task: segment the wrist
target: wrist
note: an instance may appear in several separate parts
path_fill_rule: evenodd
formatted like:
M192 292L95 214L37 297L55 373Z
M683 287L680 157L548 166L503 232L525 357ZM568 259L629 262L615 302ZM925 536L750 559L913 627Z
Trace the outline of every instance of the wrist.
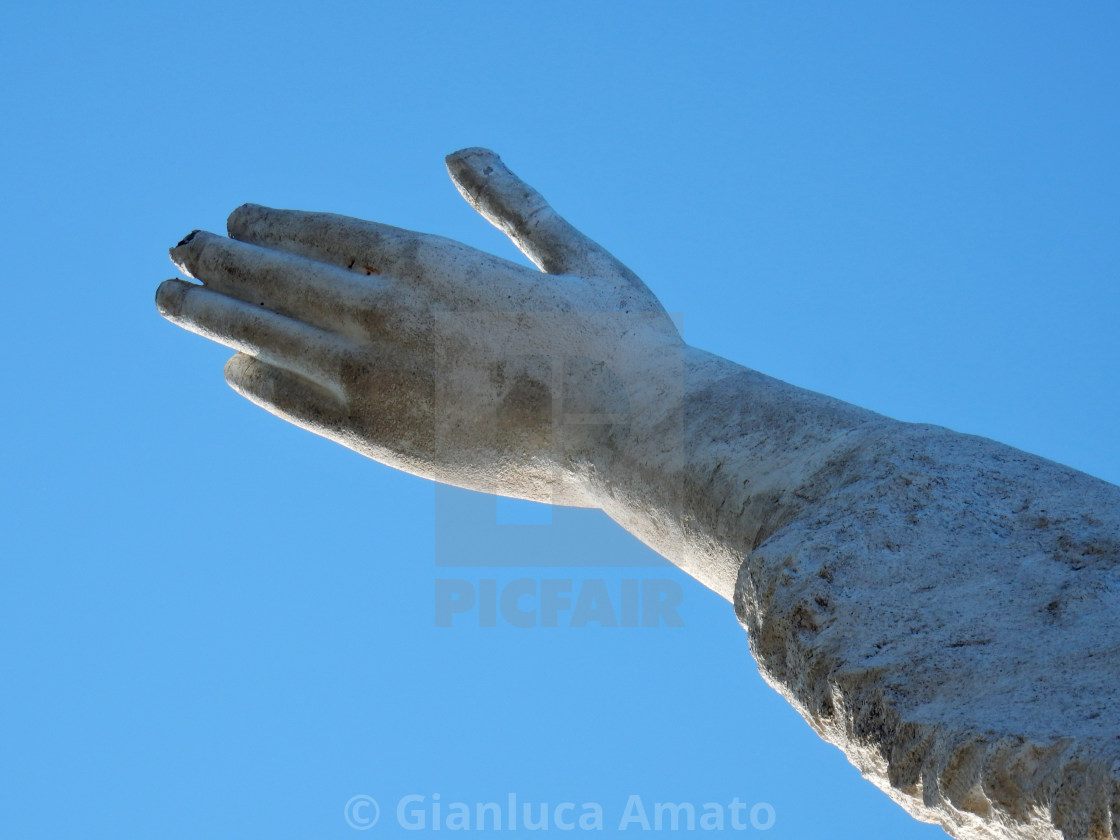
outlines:
M664 361L630 386L631 409L629 433L615 438L613 447L605 447L589 487L594 503L638 538L730 601L739 567L749 553L776 530L802 514L807 493L820 472L859 442L853 431L873 421L891 422L869 411L792 386L709 353L682 344L671 364Z

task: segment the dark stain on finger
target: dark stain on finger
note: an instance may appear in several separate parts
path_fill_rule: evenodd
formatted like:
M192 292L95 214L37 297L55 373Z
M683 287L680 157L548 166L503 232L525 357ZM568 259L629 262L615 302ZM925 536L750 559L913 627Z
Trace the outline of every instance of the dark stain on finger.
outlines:
M353 270L361 272L368 276L381 274L381 270L375 267L368 265L358 265L356 260L351 260L347 267L349 270Z

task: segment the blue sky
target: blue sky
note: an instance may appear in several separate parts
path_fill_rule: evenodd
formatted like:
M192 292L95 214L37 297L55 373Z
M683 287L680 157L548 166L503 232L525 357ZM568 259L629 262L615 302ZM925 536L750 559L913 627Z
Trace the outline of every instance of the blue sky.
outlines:
M601 802L611 836L628 800L768 804L776 817L767 838L939 838L866 782L760 679L730 608L592 511L524 511L406 477L285 424L237 397L221 380L225 351L162 321L151 300L158 281L175 274L165 250L194 227L222 232L226 213L243 202L340 212L434 232L513 258L513 248L463 203L443 172L442 155L469 144L492 147L573 222L625 260L682 319L688 341L789 381L898 417L983 434L1120 483L1120 236L1119 8L1113 3L429 3L13 4L0 13L4 260L3 562L0 589L0 817L8 837L198 837L329 838L401 836L394 807L409 794L442 801ZM680 590L682 627L483 627L477 612L437 628L434 602L442 579L503 587L520 578L622 589L624 580L664 581ZM383 816L369 832L350 827L343 810L359 794L377 799Z

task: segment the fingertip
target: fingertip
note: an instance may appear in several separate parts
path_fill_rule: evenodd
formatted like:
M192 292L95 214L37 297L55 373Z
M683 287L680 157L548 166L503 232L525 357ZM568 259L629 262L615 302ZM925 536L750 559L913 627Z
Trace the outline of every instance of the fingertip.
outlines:
M174 246L170 248L168 252L170 259L175 266L189 276L191 275L184 266L184 258L187 253L188 247L200 232L196 229L183 238Z
M177 279L169 279L162 282L156 291L155 300L158 312L164 317L172 319L178 316L182 309L184 299L187 293L192 286L184 281Z
M445 159L448 165L460 165L469 160L487 159L496 161L500 160L498 154L491 150L483 147L467 147L448 154Z
M195 268L200 254L208 241L215 238L214 234L196 229L186 236L175 246L169 249L169 257L175 266L188 277L197 280Z
M269 212L267 207L251 203L246 203L235 209L227 218L227 233L230 238L239 239L245 239L255 224L261 220Z
M449 174L459 188L473 191L485 183L495 170L504 167L500 158L494 151L480 147L468 147L447 155L445 161Z
M237 353L228 359L223 368L223 374L227 383L236 390L238 390L238 385L244 381L251 368L252 363L255 361L252 356L242 353Z
M195 239L202 231L197 229L191 231L188 235L178 242L176 248L186 245Z
M241 396L267 408L276 400L276 380L281 371L266 364L246 353L238 352L227 360L223 368L223 376L228 386Z

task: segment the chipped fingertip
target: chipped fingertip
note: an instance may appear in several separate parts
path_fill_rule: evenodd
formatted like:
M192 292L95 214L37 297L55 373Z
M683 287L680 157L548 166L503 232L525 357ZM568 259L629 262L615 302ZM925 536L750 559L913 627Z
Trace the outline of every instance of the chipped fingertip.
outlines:
M176 247L180 247L190 243L201 231L198 229L193 230L185 237L177 243Z

